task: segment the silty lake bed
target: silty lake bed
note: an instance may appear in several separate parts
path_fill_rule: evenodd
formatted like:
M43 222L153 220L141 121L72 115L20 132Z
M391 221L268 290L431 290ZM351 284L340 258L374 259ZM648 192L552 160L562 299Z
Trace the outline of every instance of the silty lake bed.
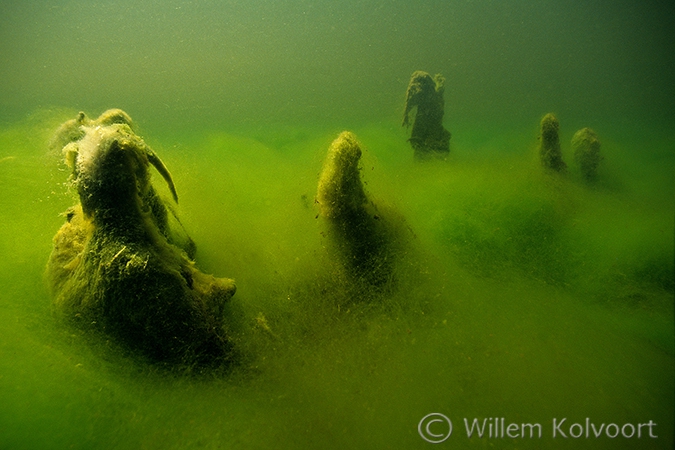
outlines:
M675 418L675 255L675 114L673 6L666 2L376 2L205 2L144 0L116 2L3 2L0 11L0 221L0 442L2 449L126 448L427 448L447 435L447 417L454 431L438 448L672 448ZM230 369L190 372L150 364L112 342L68 327L54 316L44 274L54 235L77 200L62 153L48 148L55 129L81 111L94 118L108 108L122 108L133 117L138 133L168 166L178 191L180 219L197 245L196 263L203 272L236 279L237 291L227 307L225 325L238 359ZM331 142L344 130L352 131L362 146L361 176L366 192L378 208L395 216L406 231L406 247L394 266L395 282L380 290L356 286L339 275L315 197L323 162ZM401 123L408 80L416 69L446 77L444 126L452 133L448 160L416 162ZM547 112L557 115L566 174L543 171L537 154L540 120ZM572 154L571 137L582 127L592 127L601 142L602 160L595 183L585 182ZM153 168L153 182L163 196L172 197L160 175Z
M43 274L52 239L75 195L66 184L68 172L60 154L49 153L45 148L54 126L76 113L49 111L2 130L3 234L3 285L2 322L3 447L14 448L93 448L354 447L423 447L417 426L421 418L434 411L447 415L455 424L451 442L471 448L498 442L530 448L584 445L590 448L666 448L672 437L674 354L673 344L672 215L671 181L662 160L644 161L631 146L606 140L605 155L612 155L597 186L588 186L571 170L566 176L544 173L535 154L537 127L476 148L458 138L449 161L414 162L403 130L372 127L354 130L364 147L361 176L374 203L400 212L414 236L408 252L397 264L397 284L386 292L355 289L336 276L313 200L325 150L337 133L316 129L280 129L258 139L220 132L203 133L165 140L145 136L172 172L180 198L181 218L198 245L197 262L204 272L235 278L239 289L228 305L227 324L241 358L230 371L191 375L163 370L121 352L113 345L64 326L52 316ZM630 438L601 436L567 443L571 424L584 424L587 417L595 424L656 424L655 438ZM498 438L467 436L463 420L472 419L541 424L542 438ZM554 419L565 419L567 439L552 436ZM155 173L155 184L162 189L162 179Z

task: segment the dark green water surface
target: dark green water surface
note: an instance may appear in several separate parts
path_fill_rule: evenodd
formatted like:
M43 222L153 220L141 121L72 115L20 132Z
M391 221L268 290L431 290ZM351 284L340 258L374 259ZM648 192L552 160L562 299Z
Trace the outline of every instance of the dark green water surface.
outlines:
M453 434L436 448L672 448L675 421L674 248L675 210L675 115L673 7L668 2L364 1L140 1L128 2L1 2L0 7L0 384L0 449L430 448L417 429L424 415L441 412L453 421ZM205 272L236 279L238 289L227 310L227 322L240 358L231 371L186 374L151 366L107 343L66 327L53 317L43 275L54 235L65 219L61 214L76 201L61 154L47 149L53 130L81 110L94 117L112 106L125 109L173 175L180 200L181 219L198 245L197 264ZM323 159L332 140L343 130L353 131L363 145L362 178L373 202L400 213L414 237L408 254L397 263L398 283L385 293L356 288L336 278L314 198ZM449 160L416 163L400 123L407 80L415 69L443 73L447 80L445 126L453 133ZM550 111L560 119L563 157L571 168L565 175L544 174L536 154L539 119ZM571 136L584 125L597 131L605 158L595 184L584 183L572 160ZM542 436L467 436L464 419L541 424ZM627 433L652 420L652 438L643 425L641 437L572 436L587 420L597 426L615 424ZM562 421L566 436L553 436L553 420Z

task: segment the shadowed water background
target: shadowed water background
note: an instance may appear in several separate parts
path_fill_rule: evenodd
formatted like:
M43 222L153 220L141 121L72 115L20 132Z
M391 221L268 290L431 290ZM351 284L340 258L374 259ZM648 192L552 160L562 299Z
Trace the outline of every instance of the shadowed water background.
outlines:
M0 253L0 448L424 448L416 426L426 413L441 412L452 418L456 431L441 448L672 448L674 419L673 266L675 119L673 8L668 2L339 1L233 2L6 2L0 3ZM125 109L172 173L180 200L181 219L198 245L197 264L207 273L235 278L239 289L229 304L227 326L240 354L240 364L228 372L189 377L156 369L108 344L67 328L53 318L42 274L64 211L75 202L61 154L48 151L48 140L57 126L82 110L94 117L111 106ZM386 293L358 291L334 278L314 200L320 167L330 142L345 128L354 132L363 145L362 177L374 202L399 211L414 236L411 250L401 262L396 288ZM414 69L446 76L446 126L453 134L449 161L415 165L401 121L406 84ZM571 422L656 423L657 438L551 438L551 419L565 417ZM562 150L571 172L561 177L543 174L536 153L539 119L549 111L560 119ZM596 185L583 184L568 144L574 132L585 125L597 130L605 157ZM542 439L467 438L462 419L490 417L543 425ZM156 173L155 183L168 194Z

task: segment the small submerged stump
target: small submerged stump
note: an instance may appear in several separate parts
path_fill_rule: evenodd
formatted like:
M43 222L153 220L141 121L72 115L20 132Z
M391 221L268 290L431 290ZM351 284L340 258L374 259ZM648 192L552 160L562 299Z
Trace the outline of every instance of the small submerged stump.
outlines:
M365 193L360 176L359 163L362 153L355 136L351 133L344 131L331 144L326 157L318 185L317 200L320 210L320 214L327 222L333 257L338 260L349 280L363 282L371 286L381 287L392 281L395 243L398 234L394 225L396 219L390 212L380 211Z
M414 155L417 160L424 160L432 158L446 158L449 153L449 142L452 134L443 127L444 105L444 85L445 79L438 73L433 79L427 72L417 71L412 74L406 93L406 101L402 125L408 127L412 124L411 136L409 141L414 151Z
M562 172L566 171L567 167L566 163L562 160L562 155L559 136L559 123L557 119L553 114L549 113L544 116L541 121L541 128L539 153L542 166L548 169L558 172Z
M214 277L198 271L193 260L195 245L182 228L172 205L158 195L151 182L150 165L154 166L167 183L174 202L178 199L170 173L158 157L132 129L131 118L121 110L109 110L93 121L82 114L62 125L52 142L52 147L61 147L71 171L71 183L76 188L80 202L66 212L66 222L56 234L46 273L53 296L53 304L58 315L82 327L100 332L126 347L139 352L154 361L190 365L212 364L226 361L232 353L223 328L224 305L237 290L232 279Z
M583 128L575 133L572 139L571 143L574 154L574 162L578 166L585 181L590 182L594 182L597 178L597 173L599 165L603 158L600 152L601 144L595 132L589 128Z

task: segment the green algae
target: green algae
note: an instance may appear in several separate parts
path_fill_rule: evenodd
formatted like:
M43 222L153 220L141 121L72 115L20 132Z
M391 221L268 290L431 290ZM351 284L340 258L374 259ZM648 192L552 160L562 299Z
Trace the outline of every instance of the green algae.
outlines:
M412 164L404 142L389 130L371 126L356 131L363 143L361 180L379 203L393 205L406 219L419 250L403 258L396 290L384 294L339 281L325 252L314 196L323 158L335 132L310 130L278 140L280 147L224 132L185 134L178 148L162 142L161 132L153 145L162 155L180 191L184 221L198 245L197 260L204 270L230 274L238 279L238 290L226 315L227 331L242 358L234 370L189 376L158 370L111 343L65 329L51 316L47 289L40 283L52 236L63 220L59 215L73 201L55 155L44 156L50 130L59 120L47 119L1 131L2 153L15 157L0 162L5 190L2 247L15 257L3 263L1 365L3 447L18 448L198 448L325 447L329 448L416 447L423 443L415 430L419 419L430 412L441 411L454 418L498 416L547 424L561 414L578 421L586 417L619 423L654 420L660 424L656 448L672 436L673 363L672 276L672 200L655 189L645 192L638 174L657 173L664 167L636 157L630 148L615 152L615 167L635 167L635 173L618 171L622 188L589 187L572 179L547 176L532 159L527 135L504 139L522 150L501 155L457 142L455 159L430 165ZM554 445L547 436L540 441L518 441L524 449ZM489 445L485 439L458 441L460 446ZM635 441L610 442L620 448L631 448Z

